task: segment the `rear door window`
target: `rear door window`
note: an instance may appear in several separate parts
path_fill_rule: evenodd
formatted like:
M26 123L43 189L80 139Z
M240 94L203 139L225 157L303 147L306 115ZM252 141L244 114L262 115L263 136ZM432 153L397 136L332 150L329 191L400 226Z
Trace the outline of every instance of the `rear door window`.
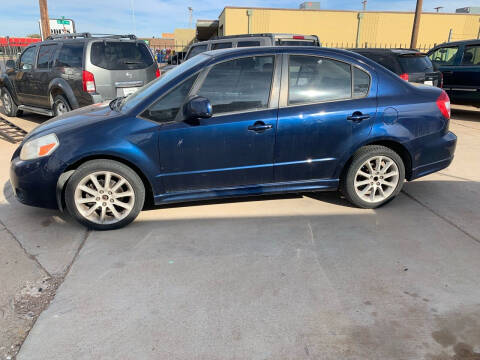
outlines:
M232 48L232 43L230 42L223 42L219 43L213 43L211 49L213 50L229 48Z
M207 51L207 44L203 44L205 45L200 45L194 46L191 48L187 58L189 59L197 55L206 51Z
M430 60L427 56L414 54L413 55L407 54L409 55L400 55L398 59L402 69L403 73L418 73L433 72L433 66Z
M37 69L43 70L47 70L52 67L52 63L57 45L42 45L41 47L40 45L37 61Z
M440 65L453 65L458 51L458 46L453 46L455 47L443 47L438 49L434 51L428 56L430 60Z
M465 49L461 65L466 66L480 66L480 45L469 45L471 46L466 46Z
M64 43L60 50L56 60L55 67L71 68L82 68L84 43L83 42L77 43Z
M247 47L260 46L260 41L240 41L237 43L237 47Z
M294 55L290 55L289 60L288 79L288 104L291 105L348 99L352 98L352 78L350 65L339 61L314 56Z
M91 50L91 63L96 66L109 70L134 70L145 69L153 64L153 58L149 50L145 44L140 42L101 41L92 43Z

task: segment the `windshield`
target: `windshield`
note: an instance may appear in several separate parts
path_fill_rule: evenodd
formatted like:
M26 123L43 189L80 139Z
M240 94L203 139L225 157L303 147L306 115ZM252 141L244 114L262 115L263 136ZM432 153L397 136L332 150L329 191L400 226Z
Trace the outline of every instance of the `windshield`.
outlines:
M433 72L433 66L429 58L425 55L400 55L399 60L400 64L404 73L416 73L429 72Z
M119 106L123 110L129 110L133 108L146 98L155 92L163 86L182 73L187 71L210 58L209 56L205 55L199 55L194 58L190 59L175 67L159 78L151 82L144 86L138 91L122 100L122 104Z

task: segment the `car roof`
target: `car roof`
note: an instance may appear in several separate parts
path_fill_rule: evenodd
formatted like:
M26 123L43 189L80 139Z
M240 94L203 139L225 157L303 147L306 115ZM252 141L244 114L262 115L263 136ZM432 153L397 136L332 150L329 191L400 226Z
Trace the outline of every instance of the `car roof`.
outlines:
M389 54L387 53L394 54L402 55L411 54L418 54L423 52L413 49L395 49L373 48L356 48L354 49L348 49L351 51L362 53L366 53L385 54Z
M470 40L466 40L450 42L445 42L434 47L436 48L446 46L452 46L465 44L466 45L480 45L480 39L472 39Z
M370 65L374 64L374 66L378 65L373 61L357 53L350 51L341 49L309 46L264 46L260 47L256 46L257 47L232 48L208 51L201 53L214 59L221 58L228 58L244 55L267 54L290 53L310 54L315 55L317 54L321 56L336 56L353 58L361 62L366 62Z

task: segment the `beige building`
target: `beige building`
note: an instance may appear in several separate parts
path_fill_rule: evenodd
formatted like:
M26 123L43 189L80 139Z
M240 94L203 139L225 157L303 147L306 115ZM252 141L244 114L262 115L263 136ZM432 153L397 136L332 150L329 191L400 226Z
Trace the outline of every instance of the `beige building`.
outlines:
M408 47L410 43L414 14L413 12L397 12L312 10L265 8L253 8L225 7L219 16L217 32L219 36L252 33L283 33L314 34L318 36L324 46L349 47L361 46L378 47ZM451 41L477 38L480 34L480 14L437 13L423 12L421 18L417 48L429 48L436 44L447 41L450 37Z

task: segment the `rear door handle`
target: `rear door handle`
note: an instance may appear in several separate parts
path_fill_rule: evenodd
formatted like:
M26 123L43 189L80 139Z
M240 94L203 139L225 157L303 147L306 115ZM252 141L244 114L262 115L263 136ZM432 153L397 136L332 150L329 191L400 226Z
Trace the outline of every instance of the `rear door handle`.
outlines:
M270 124L265 124L265 123L261 121L258 121L253 125L248 126L248 130L258 132L263 132L263 131L271 129L273 126Z
M356 111L351 115L347 117L347 121L348 120L355 122L360 122L362 121L370 118L370 115L365 115L358 111Z

